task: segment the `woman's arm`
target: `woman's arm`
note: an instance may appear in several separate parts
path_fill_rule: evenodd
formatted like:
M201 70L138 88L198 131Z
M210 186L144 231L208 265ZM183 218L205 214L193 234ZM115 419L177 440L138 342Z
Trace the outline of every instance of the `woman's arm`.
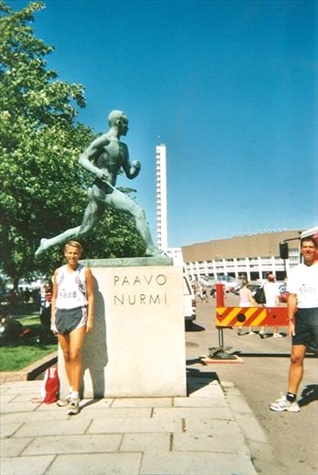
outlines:
M57 283L56 278L58 271L58 269L56 269L54 273L52 278L53 284L52 296L51 303L51 330L55 333L57 332L55 324L56 307L56 303L58 291L58 287Z
M93 327L93 326L95 307L94 283L94 281L93 276L90 268L86 267L85 270L86 288L88 304L88 318L86 326L86 332L91 332Z
M256 307L258 305L254 298L253 297L251 292L248 288L248 294L249 300L253 307L254 306Z

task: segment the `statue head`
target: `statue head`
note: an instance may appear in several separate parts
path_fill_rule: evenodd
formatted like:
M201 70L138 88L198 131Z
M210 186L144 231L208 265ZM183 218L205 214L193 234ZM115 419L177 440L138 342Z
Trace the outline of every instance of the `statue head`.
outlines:
M108 122L110 127L116 126L120 128L123 124L126 128L128 124L128 118L125 114L124 112L118 110L114 110L112 111L111 111L108 117Z

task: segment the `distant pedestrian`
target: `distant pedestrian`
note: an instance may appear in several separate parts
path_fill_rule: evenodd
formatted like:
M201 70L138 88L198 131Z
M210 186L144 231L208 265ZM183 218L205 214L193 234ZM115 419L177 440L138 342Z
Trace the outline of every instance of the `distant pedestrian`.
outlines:
M82 368L81 353L86 333L91 331L93 327L94 311L94 298L93 277L90 268L84 266L79 264L79 260L82 255L83 249L79 242L75 241L70 241L65 245L64 254L67 264L57 269L54 274L53 279L52 310L52 330L58 334L58 339L63 352L66 372L70 388L69 393L65 400L60 400L56 403L60 406L69 405L68 415L76 415L79 411L79 393L82 380Z
M17 294L15 290L13 289L11 289L8 296L8 300L10 305L12 306L16 305L17 301Z
M242 286L239 291L240 301L238 306L243 308L248 307L257 306L257 304L252 295L251 290L247 287L248 283L247 280L243 279L242 282ZM253 328L249 326L249 335L254 335ZM238 334L241 335L242 327L238 327Z
M216 297L216 290L215 285L213 285L210 292L210 296L214 298Z
M298 412L300 408L297 402L297 393L303 376L304 366L304 361L307 348L311 348L318 353L318 262L316 255L318 244L314 238L308 237L302 240L301 245L301 252L304 262L293 268L290 272L288 280L287 289L289 293L287 305L288 313L288 333L292 340L292 347L288 383L288 389L286 395L282 394L280 398L270 405L270 410L281 412L281 411Z
M47 283L43 286L43 290L41 294L40 307L40 320L45 329L45 330L49 331L50 330L51 322L51 318L52 296L52 287L51 283Z
M265 307L270 308L275 307L279 307L280 303L279 296L279 290L276 283L275 282L275 277L273 273L268 273L267 276L267 280L268 280L263 287L265 295ZM283 335L279 333L279 329L276 325L274 328L273 338L282 338ZM264 328L266 327L262 327L260 334L261 336L264 335Z
M202 302L207 303L208 301L207 291L205 287L202 287L201 294L201 300Z
M27 288L26 290L25 288L24 295L24 301L27 305L28 304L32 295L30 290Z

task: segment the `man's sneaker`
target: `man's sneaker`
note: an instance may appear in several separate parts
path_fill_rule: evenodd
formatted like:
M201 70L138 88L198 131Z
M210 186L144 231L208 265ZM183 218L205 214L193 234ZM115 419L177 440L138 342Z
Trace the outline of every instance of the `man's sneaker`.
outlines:
M274 402L275 403L270 404L270 409L277 412L287 411L290 412L299 412L300 408L297 402L298 401L292 402L288 401L286 395L282 394L281 393L281 397Z
M273 336L275 338L281 338L284 336L282 334L278 333L274 333Z
M71 400L71 394L68 394L65 399L60 399L57 401L57 405L60 407L63 407L68 406Z
M68 415L74 415L78 414L80 410L79 405L80 400L77 398L75 399L71 399L69 405Z

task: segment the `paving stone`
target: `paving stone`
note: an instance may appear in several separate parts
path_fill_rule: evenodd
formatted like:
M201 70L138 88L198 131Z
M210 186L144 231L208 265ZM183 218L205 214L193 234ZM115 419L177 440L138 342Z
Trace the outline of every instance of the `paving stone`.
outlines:
M180 398L175 401L174 407L186 407L211 408L217 413L219 413L219 417L228 417L231 413L228 405L223 402L214 401L214 400L210 398L201 397L199 398Z
M208 407L223 408L227 409L228 407L227 401L225 400L223 391L220 388L219 384L213 382L193 392L187 397L179 398L175 398L174 403L174 407L189 406Z
M27 445L33 440L32 437L28 437L30 438L9 438L1 440L1 457L16 457L20 455L20 454ZM4 472L2 472L3 474L4 475Z
M172 407L173 403L173 398L119 398L115 399L112 405L112 408L125 407Z
M170 449L170 445L171 433L135 433L133 434L125 434L120 448L120 452L159 452L168 452Z
M139 419L151 418L153 409L149 407L150 408L117 408L99 409L90 405L89 407L83 408L80 413L80 418L97 419L114 419L116 418L123 419L127 418L128 419L134 418Z
M32 436L34 437L51 435L68 434L68 435L77 434L84 434L88 427L89 421L78 418L70 418L72 419L61 421L54 421L54 423L32 422L23 425L15 434L15 438L21 437Z
M9 394L3 393L1 394L0 405L2 405L4 403L10 402L16 399L18 396L14 394Z
M0 432L0 436L1 440L3 438L11 437L19 428L23 424L19 423L14 423L4 424L2 420L1 419Z
M153 418L162 418L166 417L171 418L185 418L189 417L198 418L217 418L229 420L234 420L232 413L226 408L225 409L221 408L218 410L214 410L211 406L211 408L192 406L186 407L160 408L154 408L153 414Z
M3 391L7 394L33 394L36 398L40 393L42 381L20 381L18 382L7 382L2 384L1 387Z
M235 412L235 414L241 414L243 415L248 414L252 414L252 411L250 407L240 392L235 388L232 388L226 395L226 399L230 404L231 410Z
M41 421L45 423L49 419L51 423L58 420L65 420L71 417L67 415L67 410L65 407L64 410L61 407L59 411L51 412L48 416L48 413L43 411L43 412L36 411L32 412L12 413L1 414L1 425L22 422L20 423L34 422Z
M215 398L220 397L224 398L224 394L218 382L214 381L206 384L206 380L198 378L199 386L197 389L193 388L189 397L196 397L194 398L203 397L210 397ZM201 385L200 383L201 380Z
M217 420L213 418L203 418L199 417L198 419L192 418L185 418L183 425L183 432L192 433L203 433L216 435L221 434L224 436L228 435L230 440L234 434L236 438L241 432L236 423L236 422L229 420Z
M61 455L56 458L45 475L99 475L139 475L139 470L141 462L142 454L135 453L105 454L106 453L96 456L96 454L70 455Z
M82 399L81 402L81 407L87 409L89 408L100 409L110 408L113 404L115 399L111 398L106 398L104 399Z
M13 401L9 402L4 402L1 406L1 413L7 413L14 412L14 413L21 412L19 413L26 412L31 412L36 410L40 405L40 403L34 403L30 401L20 402L16 402Z
M102 475L251 475L256 475L244 435L244 424L252 428L253 443L264 447L266 441L259 431L259 427L248 407L234 387L226 386L223 390L217 381L206 383L207 378L197 378L195 389L188 397L158 398L128 398L86 399L81 401L81 412L76 416L67 416L67 407L61 408L54 404L33 403L31 399L39 397L41 381L22 381L1 384L1 429L0 433L2 446L1 473L5 475L17 474L26 475L79 475L83 474Z
M67 412L67 408L65 407L59 407L56 402L48 404L46 403L41 403L37 408L37 412L45 412L49 414L48 417L51 417L51 414L55 412Z
M55 456L51 455L49 456L25 457L19 457L5 458L5 457L1 459L1 471L2 475L15 475L19 474L28 475L43 475L46 471L49 466L52 462ZM62 471L58 474L61 475Z
M176 424L178 425L177 429L181 426L180 421L175 422L166 419L156 420L148 418L149 419L125 419L127 418L119 419L117 418L112 420L110 419L103 420L99 419L94 419L91 424L87 432L91 434L96 433L143 433L150 432L148 433L157 432L157 433L164 432L173 432L176 428Z
M25 402L25 401L29 402L33 402L34 405L33 399L36 400L38 399L39 400L41 399L40 394L35 395L32 393L33 394L27 393L23 393L21 394L17 394L15 395L11 394L11 396L14 399L10 400L15 403ZM7 397L10 396L10 395L6 394L5 396ZM3 400L3 398L1 395L1 400ZM39 401L39 405L40 403L42 401Z
M245 446L241 433L231 436L222 430L219 434L202 432L187 432L180 434L176 433L173 437L173 451L211 452L248 454L248 451Z
M92 435L64 435L56 436L36 437L23 452L23 456L25 455L66 454L102 453L113 452L118 452L122 438L122 435L114 434L96 434Z
M192 475L196 474L201 475L256 475L256 472L250 459L246 455L230 454L198 453L187 453L183 454L173 452L164 454L150 454L146 453L143 458L140 475Z

